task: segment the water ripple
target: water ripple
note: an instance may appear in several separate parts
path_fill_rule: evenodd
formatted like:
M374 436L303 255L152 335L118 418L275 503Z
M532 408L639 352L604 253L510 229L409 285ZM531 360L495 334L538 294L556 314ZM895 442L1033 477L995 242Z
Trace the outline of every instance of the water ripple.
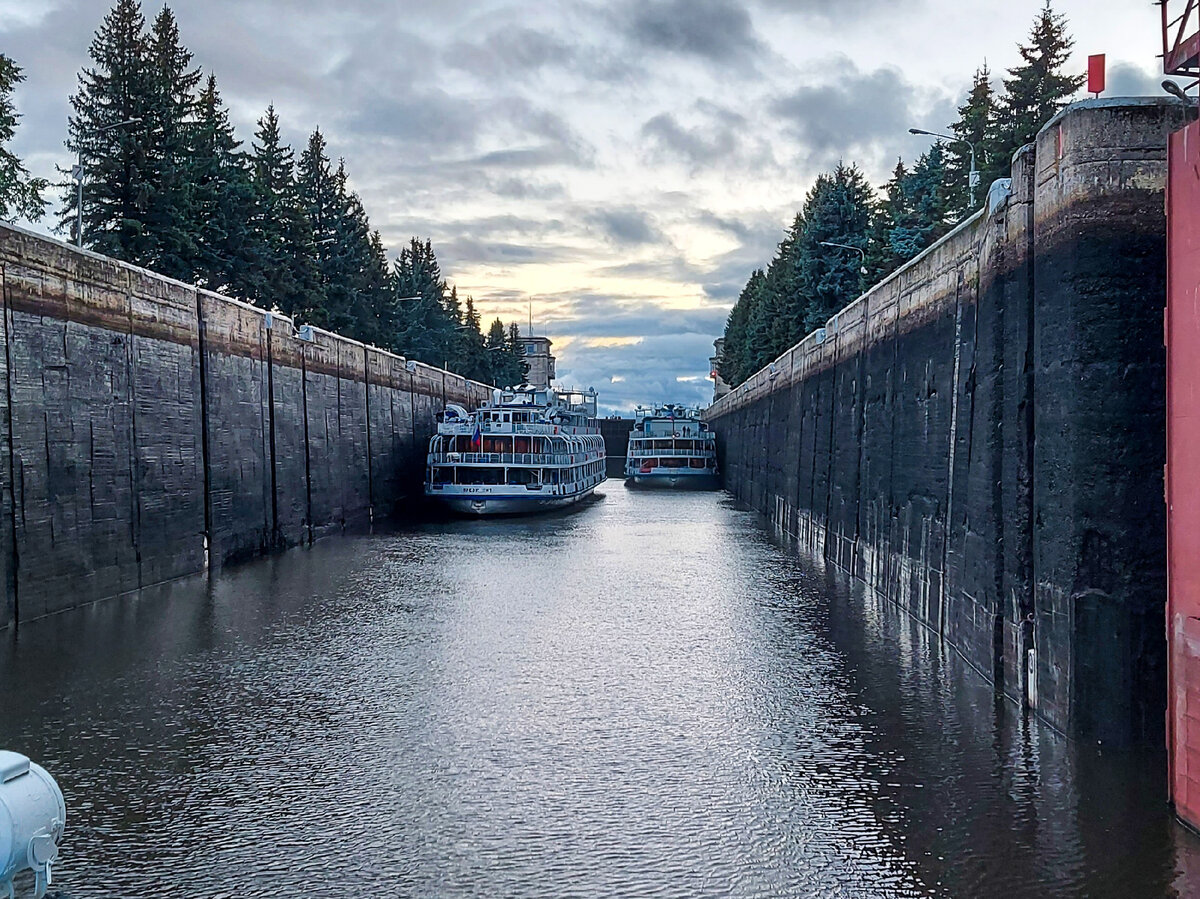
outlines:
M1161 806L1161 758L1079 752L1001 703L911 621L771 543L752 518L717 495L635 495L610 482L605 499L574 514L529 521L448 523L328 542L218 575L26 626L0 652L0 745L28 752L60 777L71 819L57 878L74 897L212 896L837 897L1186 895L1200 854Z

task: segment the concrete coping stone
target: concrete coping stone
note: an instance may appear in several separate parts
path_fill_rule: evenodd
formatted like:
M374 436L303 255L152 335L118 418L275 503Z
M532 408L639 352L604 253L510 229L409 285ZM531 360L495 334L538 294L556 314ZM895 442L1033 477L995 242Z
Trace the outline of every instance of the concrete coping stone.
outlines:
M1065 118L1074 113L1087 110L1100 109L1166 107L1186 107L1183 101L1164 93L1160 96L1123 97L1105 98L1091 98L1077 101L1063 108L1038 130L1035 140L1040 139L1042 135L1058 125Z

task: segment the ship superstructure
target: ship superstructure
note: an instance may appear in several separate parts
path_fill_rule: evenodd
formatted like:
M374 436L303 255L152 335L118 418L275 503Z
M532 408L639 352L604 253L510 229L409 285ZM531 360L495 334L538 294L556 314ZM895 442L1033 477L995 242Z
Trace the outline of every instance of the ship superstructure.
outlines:
M541 387L524 387L494 391L493 400L473 413L451 403L439 417L438 429L429 446L425 492L455 511L467 515L529 514L558 508L581 501L606 479L604 442L596 421L596 391L580 392Z
M640 407L636 410L634 427L630 434L626 462L627 483L638 486L658 486L678 488L714 489L719 486L715 435L701 418L700 410L671 404L648 408Z

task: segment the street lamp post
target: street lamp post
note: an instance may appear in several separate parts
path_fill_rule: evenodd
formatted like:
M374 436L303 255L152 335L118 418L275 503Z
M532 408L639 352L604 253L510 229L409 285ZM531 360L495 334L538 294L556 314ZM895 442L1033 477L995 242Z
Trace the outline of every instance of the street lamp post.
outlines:
M861 247L828 241L820 241L819 245L827 247L849 250L859 253L862 259L862 263L861 274L867 275L866 258L865 250Z
M78 150L77 163L74 173L77 183L77 245L79 249L83 247L83 155L82 138L81 134ZM117 128L140 123L144 120L140 117L135 117L130 119L108 125L99 129L94 133L98 136Z
M976 166L976 153L974 143L967 139L915 128L910 128L909 133L916 135L934 136L952 143L966 144L970 150L969 197L970 206L974 209L975 201L975 192L980 180L980 176Z
M1195 100L1187 94L1179 84L1174 81L1167 79L1162 82L1161 86L1166 92L1183 101L1189 107L1195 106L1200 104L1200 100Z

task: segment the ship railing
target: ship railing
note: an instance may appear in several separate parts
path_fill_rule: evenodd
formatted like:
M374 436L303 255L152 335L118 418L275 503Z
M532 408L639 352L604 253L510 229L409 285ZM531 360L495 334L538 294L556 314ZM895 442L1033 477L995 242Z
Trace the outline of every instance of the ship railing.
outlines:
M554 465L569 465L598 460L602 456L583 453L567 454L490 453L450 453L428 453L428 464L505 464L539 466Z
M631 448L627 451L627 456L633 458L711 458L715 455L712 450L654 449Z
M487 421L480 424L480 432L484 434L506 435L517 434L542 435L568 434L576 433L565 429L580 429L587 427L581 423L527 423L493 422ZM470 434L474 432L475 424L468 422L455 421L442 424L439 432L443 434Z

